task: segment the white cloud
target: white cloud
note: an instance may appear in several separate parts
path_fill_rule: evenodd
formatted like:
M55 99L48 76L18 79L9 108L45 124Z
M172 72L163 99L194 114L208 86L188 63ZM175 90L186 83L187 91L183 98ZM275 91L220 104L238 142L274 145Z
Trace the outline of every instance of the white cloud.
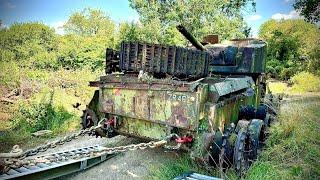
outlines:
M65 21L59 21L55 22L48 25L54 28L56 33L62 35L65 33L64 30L63 26L65 23Z
M285 19L295 19L302 18L298 15L300 14L294 10L293 10L288 13L290 14L286 14L278 13L272 15L272 19L278 20Z
M255 21L260 19L263 17L261 15L255 14L256 15L252 15L247 18L247 21Z
M284 3L288 3L293 0L283 0L286 2Z

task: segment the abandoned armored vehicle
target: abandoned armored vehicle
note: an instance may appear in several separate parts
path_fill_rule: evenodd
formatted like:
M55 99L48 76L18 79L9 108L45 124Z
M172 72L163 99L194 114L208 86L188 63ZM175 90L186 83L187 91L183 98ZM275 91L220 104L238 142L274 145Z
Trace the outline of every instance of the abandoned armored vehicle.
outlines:
M88 128L99 124L103 124L102 128L96 131L96 135L111 137L118 134L152 140L160 140L170 136L171 142L165 147L186 150L193 159L207 165L215 165L225 168L234 166L237 172L241 175L246 171L252 161L257 158L257 153L265 137L265 131L274 117L275 113L266 95L265 70L266 42L254 39L238 39L219 44L217 36L211 35L204 38L204 42L200 43L182 26L177 26L178 30L190 41L193 46L188 48L136 42L122 42L120 51L110 49L106 49L106 76L100 76L100 80L90 82L90 86L99 88L95 92L93 98L87 107L82 118L82 128Z

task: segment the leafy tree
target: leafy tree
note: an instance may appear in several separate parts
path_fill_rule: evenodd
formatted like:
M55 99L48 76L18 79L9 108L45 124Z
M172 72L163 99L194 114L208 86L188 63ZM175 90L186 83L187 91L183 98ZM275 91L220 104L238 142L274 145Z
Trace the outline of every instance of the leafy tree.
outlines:
M304 16L307 21L315 23L319 22L320 18L320 1L318 0L295 0L295 2L293 5L295 9L299 11L302 16Z
M226 39L234 37L245 37L241 29L245 26L240 9L244 8L250 1L255 7L254 0L236 0L232 1L218 0L211 0L203 1L197 0L183 1L177 0L157 1L129 0L131 7L135 9L139 13L141 22L144 25L154 22L158 22L161 28L160 37L166 36L171 39L159 40L166 42L176 42L179 37L172 37L173 34L166 35L172 31L174 27L179 24L183 24L188 30L198 38L200 38L205 35L214 33L220 35L221 39Z
M314 25L305 21L300 19L301 20L284 20L278 21L274 20L270 20L261 25L259 33L259 36L264 39L268 42L267 67L268 72L274 76L283 79L289 79L293 75L298 72L305 70L309 70L310 72L317 73L319 72L319 61L320 57L318 51L319 53L320 30Z
M69 69L73 69L82 68L86 66L94 69L100 66L103 67L102 63L104 59L105 48L114 48L118 44L116 38L116 26L114 22L104 12L100 10L87 8L82 11L71 14L69 18L64 27L67 33L66 35L59 38L58 59L58 63L63 67Z
M140 38L139 29L137 24L133 22L131 23L125 22L120 24L119 25L119 33L118 42L125 41L138 41Z
M56 50L57 46L56 36L53 29L41 23L17 23L10 26L9 28L0 30L0 45L1 49L0 54L0 61L8 61L12 60L21 62L20 66L21 65L26 65L31 66L36 64L38 59L35 59L36 56L40 54L48 54L52 53ZM30 63L22 63L22 61L26 61Z
M64 26L64 28L66 32L83 36L90 36L102 34L105 36L109 36L113 37L115 29L115 25L113 21L104 12L100 10L87 8L80 12L76 12L71 15L68 20Z
M119 26L118 39L117 38L118 43L122 42L123 41L139 41L151 43L171 44L172 45L184 45L185 40L175 27L171 27L167 29L165 33L163 34L161 26L159 21L153 21L153 22L142 25L141 23L137 23L131 22L132 23L125 22L120 24Z

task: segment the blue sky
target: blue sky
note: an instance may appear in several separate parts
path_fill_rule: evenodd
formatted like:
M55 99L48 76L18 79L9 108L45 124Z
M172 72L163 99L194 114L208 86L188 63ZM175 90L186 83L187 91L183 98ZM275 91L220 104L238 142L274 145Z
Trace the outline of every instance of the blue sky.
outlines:
M77 11L82 10L87 7L94 8L98 8L104 11L116 22L126 21L133 21L138 20L139 16L135 10L131 9L127 0L0 0L0 18L5 26L9 26L13 23L16 22L37 21L42 22L55 28L60 33L62 32L61 27L71 13ZM276 19L281 19L298 18L298 15L292 7L293 0L256 0L257 5L255 13L246 13L245 18L248 24L252 27L253 35L256 35L259 27L262 23L271 18Z

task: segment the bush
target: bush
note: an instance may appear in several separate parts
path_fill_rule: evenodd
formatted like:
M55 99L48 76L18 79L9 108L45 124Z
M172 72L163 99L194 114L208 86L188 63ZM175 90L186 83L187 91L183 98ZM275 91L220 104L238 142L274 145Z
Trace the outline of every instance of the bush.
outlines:
M8 86L6 87L14 88L19 86L21 81L21 73L20 69L18 65L19 64L12 61L8 62L1 62L0 60L0 84L3 85Z
M52 102L53 98L53 92L47 97L43 97L41 103L37 104L38 103L30 103L28 104L24 103L20 104L19 110L17 115L12 119L14 130L23 130L30 133L35 132L41 130L51 130L55 132L61 132L60 129L64 124L64 122L69 120L73 118L73 115L71 114L62 107L54 107Z
M300 72L292 77L290 80L293 84L292 88L290 89L294 92L319 92L320 90L320 77L308 72Z

